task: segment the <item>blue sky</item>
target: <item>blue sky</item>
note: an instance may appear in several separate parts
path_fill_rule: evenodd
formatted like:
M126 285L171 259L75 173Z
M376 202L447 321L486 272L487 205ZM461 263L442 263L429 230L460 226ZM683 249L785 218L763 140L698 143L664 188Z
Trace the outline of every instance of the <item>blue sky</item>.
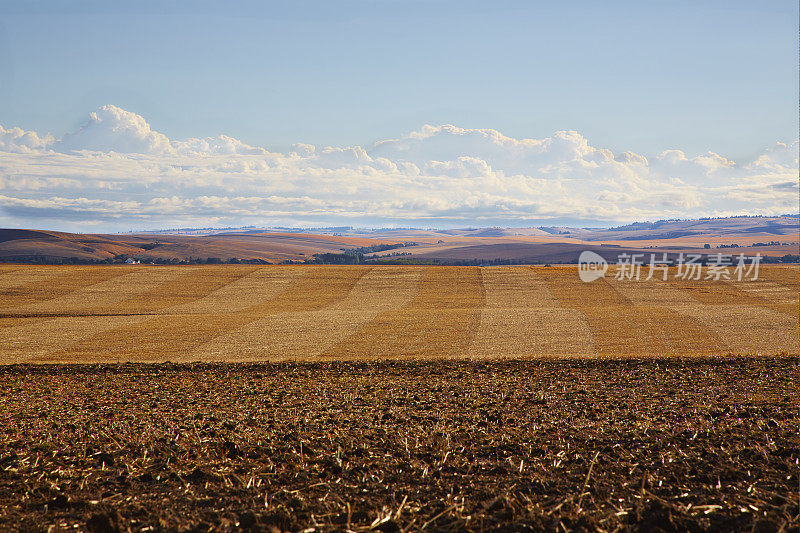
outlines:
M739 2L475 2L374 0L307 2L155 2L151 3L77 2L5 2L0 13L0 124L60 135L81 125L89 111L110 103L145 116L153 128L173 138L227 134L254 145L280 150L296 142L337 146L366 143L412 131L426 123L495 129L515 138L542 137L559 130L575 130L612 149L653 154L674 146L693 153L711 150L735 158L747 157L777 140L790 141L797 135L797 3L793 1Z
M432 0L237 2L61 2L0 2L0 226L96 231L217 225L524 226L553 222L612 224L651 219L797 212L798 190L798 9L796 1L483 2Z

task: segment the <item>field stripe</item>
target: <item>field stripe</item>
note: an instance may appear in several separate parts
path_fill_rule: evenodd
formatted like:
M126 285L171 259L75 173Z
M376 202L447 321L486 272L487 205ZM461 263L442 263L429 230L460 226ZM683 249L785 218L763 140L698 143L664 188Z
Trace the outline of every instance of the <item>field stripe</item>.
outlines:
M708 305L729 304L762 305L767 302L757 296L743 291L731 283L721 280L717 281L711 280L679 280L673 279L668 282L671 286L683 291L697 301Z
M800 300L798 297L798 286L790 287L776 282L763 279L753 281L730 281L729 284L733 286L739 291L755 298L760 302L759 305L787 314L796 319L800 319Z
M0 329L0 364L43 361L48 354L85 337L90 334L99 334L106 331L134 324L146 320L147 316L86 316L81 317L33 318L17 321L13 326ZM79 362L96 361L97 357L87 357Z
M677 308L678 312L691 317L704 323L726 343L732 353L751 355L757 354L774 355L781 353L797 354L799 341L797 320L788 315L765 307L751 306L744 306L736 304L720 304L716 305L696 305Z
M111 314L138 314L157 313L167 309L197 300L254 271L257 267L226 267L163 267L169 274L174 272L175 276L168 276L167 280L147 290L113 305L106 307L104 311Z
M81 289L125 274L129 272L123 268L109 266L103 267L82 267L76 266L66 270L60 270L32 272L31 281L12 287L4 288L0 293L0 309L5 310L22 308L23 306L57 298ZM51 272L57 272L55 276L47 274Z
M166 311L172 314L226 313L243 311L264 301L269 300L288 287L303 275L308 275L313 267L305 267L269 266L258 268L244 276L234 280L202 297L183 304L172 306Z
M102 360L119 361L157 361L186 359L195 348L219 336L268 314L292 311L307 311L324 307L346 296L361 276L367 272L368 268L322 268L307 271L307 275L298 279L285 290L268 300L254 305L241 312L232 313L184 314L161 314L146 320L91 336L73 344L67 348L42 358L47 361ZM212 277L215 269L209 269Z
M473 358L534 357L551 356L580 356L593 352L592 334L584 314L575 310L561 307L544 282L534 269L523 267L489 267L482 269L485 294L485 306L481 309L480 324L469 350L469 356Z
M56 277L64 274L63 270L59 270L52 267L35 267L31 266L9 270L0 275L0 295L6 290L37 282L42 280Z
M609 278L588 284L581 283L574 267L402 267L238 266L174 267L124 266L16 267L0 274L0 299L8 306L0 311L0 362L38 361L209 360L427 358L483 358L555 356L618 356L797 353L800 341L796 271L786 267L763 267L758 282L619 281Z
M14 302L19 301L24 303L30 301L25 298L25 286L28 285L35 287L39 286L40 282L60 276L63 272L51 267L31 267L12 268L0 275L0 314L2 311L2 302L5 297L9 298L6 302L9 306L13 306ZM0 329L15 326L21 323L18 319L5 316L0 316Z
M564 305L583 312L586 316L592 332L596 355L601 357L633 355L637 356L650 355L654 356L714 353L720 350L719 340L708 333L700 323L671 309L657 305L636 305L612 285L613 280L599 279L591 283L585 283L580 280L576 268L559 268L536 269L546 281L552 292Z
M463 358L468 356L469 346L480 322L480 309L485 301L480 269L476 267L423 267L416 295L409 303L401 308L383 312L355 333L325 351L322 357L334 359L412 358Z
M788 303L798 303L798 286L793 287L789 287L773 281L762 280L756 281L733 281L728 282L739 290L757 298L773 303L779 304Z
M526 267L487 267L482 269L482 276L486 295L484 308L529 308L556 307L560 305L549 289L544 280L538 275L534 269Z
M179 271L158 268L143 267L132 269L126 273L101 282L80 288L62 296L44 301L36 302L15 308L14 313L18 314L70 316L75 315L98 314L107 314L106 310L118 303L147 291L179 275Z
M0 265L0 289L4 288L4 281L8 276L14 272L18 272L24 269L24 267L5 265Z
M270 360L294 360L313 359L330 347L341 341L383 312L402 307L412 299L416 291L420 270L403 267L375 267L359 279L347 296L341 300L321 309L309 311L283 312L269 315L212 340L197 349L191 356L200 360L239 361Z
M800 268L796 265L779 266L772 265L768 266L761 266L758 277L763 280L770 281L780 284L792 290L796 291L800 285Z
M672 282L651 281L629 282L616 282L616 288L637 304L644 306L659 305L664 306L703 325L708 334L718 339L719 348L711 353L733 353L740 354L796 352L799 341L796 324L793 319L775 311L768 306L743 303L736 299L763 304L761 298L747 299L736 290L732 291L728 284L709 282L709 288L696 287L692 290L682 290ZM724 303L714 303L714 290L720 290L719 301ZM698 301L694 296L701 296L702 301Z
M690 295L695 300L708 305L731 305L735 304L747 306L767 308L796 317L798 313L784 304L793 302L782 299L790 295L784 294L781 301L776 301L761 293L758 289L767 286L762 285L765 281L746 281L740 282L705 280L671 280L671 284Z
M662 333L663 338L657 342L663 352L672 355L714 355L723 354L732 350L732 346L723 339L719 328L699 318L695 312L687 312L687 310L698 309L702 310L705 306L697 302L689 295L666 282L655 279L646 281L618 280L612 278L607 280L610 285L632 302L640 315L663 321L665 328Z

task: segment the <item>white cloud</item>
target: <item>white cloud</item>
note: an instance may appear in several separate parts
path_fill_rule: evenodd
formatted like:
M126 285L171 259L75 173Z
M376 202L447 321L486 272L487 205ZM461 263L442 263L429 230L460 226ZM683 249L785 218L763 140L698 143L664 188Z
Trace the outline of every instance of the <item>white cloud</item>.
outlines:
M491 129L465 129L452 126L426 126L405 136L364 147L322 148L296 143L286 155L254 147L226 135L177 141L151 129L143 117L114 106L103 106L79 130L57 139L16 128L0 129L0 205L5 223L39 228L63 220L122 226L226 223L230 224L314 221L321 223L380 223L425 221L430 224L524 223L547 218L618 221L744 213L767 214L796 211L798 143L774 145L751 162L735 162L712 152L692 156L674 148L650 158L628 151L617 154L594 146L576 131L561 131L543 139L513 139Z
M796 174L798 167L798 142L796 141L789 145L779 142L767 150L747 167L752 170L762 170L766 172L781 173L791 173Z
M223 155L248 154L252 155L267 153L264 149L252 147L234 138L229 137L225 135L221 135L216 137L209 137L201 139L197 138L191 138L184 142L178 141L172 141L171 144L172 149L179 153L186 155L202 155L206 154Z
M17 127L5 129L0 125L0 152L23 153L27 153L48 148L54 141L53 137L48 135L41 137L35 132L29 131L25 131Z
M62 152L79 151L83 150L109 152L157 154L168 153L172 150L169 140L165 135L152 131L149 125L142 116L124 110L112 105L106 105L91 114L88 122L75 132L67 134L53 145L54 150Z
M65 153L85 151L112 152L127 154L136 153L154 155L209 155L264 154L265 150L249 146L234 138L225 135L203 138L191 138L184 141L171 141L164 135L151 129L143 117L112 105L106 105L91 114L88 122L75 132L67 134L61 139L52 143L53 150Z

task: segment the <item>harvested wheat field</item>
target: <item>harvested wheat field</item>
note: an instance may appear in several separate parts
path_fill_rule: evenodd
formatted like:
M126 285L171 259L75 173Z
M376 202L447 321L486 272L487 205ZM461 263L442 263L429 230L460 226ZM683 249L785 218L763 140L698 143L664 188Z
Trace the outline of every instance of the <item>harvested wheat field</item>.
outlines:
M623 281L610 277L583 284L575 267L266 266L0 266L0 418L5 435L0 444L0 530L49 531L435 531L798 531L797 431L798 267L764 266L758 281Z
M798 270L796 266L764 266L757 281L620 281L610 278L582 284L574 267L269 266L204 266L164 267L138 266L4 266L0 274L0 363L43 362L60 363L97 362L230 361L524 358L557 356L587 358L798 354Z
M0 446L0 525L20 530L159 531L249 530L254 531L798 531L797 361L793 358L480 361L430 361L222 364L13 365L0 368L0 413L5 434Z

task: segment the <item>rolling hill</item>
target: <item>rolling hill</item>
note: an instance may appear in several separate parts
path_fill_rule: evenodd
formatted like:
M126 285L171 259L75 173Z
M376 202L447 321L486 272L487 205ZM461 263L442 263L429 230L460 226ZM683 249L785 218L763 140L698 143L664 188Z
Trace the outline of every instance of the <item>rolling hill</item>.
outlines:
M396 260L399 252L404 260L450 263L500 260L521 263L574 262L582 250L591 250L611 260L621 253L741 253L779 258L798 255L800 236L797 216L789 215L777 217L742 217L644 222L608 229L559 227L513 228L417 229L410 228L361 230L352 228L315 228L313 233L269 229L224 230L218 233L181 231L174 233L79 234L27 229L0 229L0 262L87 262L117 260L130 257L147 262L181 262L214 258L224 261L237 260L273 263L308 261L315 254L337 254L378 245L414 243L401 249L364 253L367 259Z
M348 249L381 244L394 244L394 240L295 233L235 233L204 236L131 234L115 235L89 234L76 234L48 231L17 229L0 229L0 261L9 262L38 260L44 262L57 262L74 258L80 261L100 261L122 256L127 256L145 261L156 259L183 261L194 259L218 258L226 261L232 258L243 260L258 260L269 263L278 263L286 261L301 261L317 253L340 253Z

